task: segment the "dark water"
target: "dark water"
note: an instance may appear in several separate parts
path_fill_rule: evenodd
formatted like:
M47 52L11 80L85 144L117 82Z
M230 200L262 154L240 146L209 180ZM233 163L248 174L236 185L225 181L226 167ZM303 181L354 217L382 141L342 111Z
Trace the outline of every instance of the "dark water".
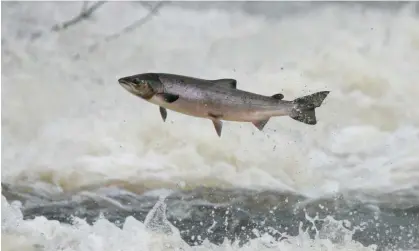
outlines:
M352 224L343 226L349 229L359 228L351 238L367 246L373 244L377 244L380 250L387 250L408 249L419 246L419 206L410 205L403 209L393 208L391 204L379 204L363 203L357 200L342 196L312 200L301 196L273 191L257 191L237 189L218 189L201 187L188 191L175 191L166 197L167 213L167 218L174 226L178 228L184 241L191 245L201 244L206 239L215 244L221 244L227 238L232 241L238 240L242 244L251 239L256 237L254 229L258 230L260 234L267 232L278 239L286 238L281 234L298 235L300 223L310 234L312 238L316 232L313 223L317 229L321 229L327 216L331 216L336 220L347 220ZM121 228L127 216L132 216L143 223L146 216L158 200L157 195L137 194L116 188L109 188L69 194L57 194L53 196L47 196L20 188L16 188L2 184L2 193L9 201L18 200L23 203L22 211L25 219L31 219L37 216L44 216L51 220L57 220L64 223L71 223L74 216L85 219L90 225L101 215ZM310 217L318 216L317 220L308 220L306 214ZM336 242L342 237L337 236ZM195 236L202 236L198 240Z

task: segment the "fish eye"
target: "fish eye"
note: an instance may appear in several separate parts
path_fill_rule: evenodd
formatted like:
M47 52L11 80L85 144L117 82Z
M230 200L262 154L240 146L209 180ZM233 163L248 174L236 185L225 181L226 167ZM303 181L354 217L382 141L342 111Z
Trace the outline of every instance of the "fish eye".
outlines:
M143 84L144 81L140 79L134 78L132 82L133 82L133 83L138 85Z

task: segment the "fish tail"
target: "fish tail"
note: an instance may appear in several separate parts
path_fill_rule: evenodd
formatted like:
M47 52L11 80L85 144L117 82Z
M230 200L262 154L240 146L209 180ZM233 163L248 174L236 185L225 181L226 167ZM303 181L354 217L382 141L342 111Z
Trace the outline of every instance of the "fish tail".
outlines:
M322 103L329 93L329 91L324 91L305 96L300 97L292 101L294 105L291 111L289 116L293 119L309 125L315 125L317 122L315 112L315 108L320 107Z

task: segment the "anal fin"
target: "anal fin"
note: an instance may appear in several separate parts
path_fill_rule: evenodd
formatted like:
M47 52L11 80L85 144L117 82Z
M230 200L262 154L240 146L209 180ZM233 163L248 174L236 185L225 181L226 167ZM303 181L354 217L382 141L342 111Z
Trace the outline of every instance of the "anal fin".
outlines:
M160 106L159 108L161 116L164 122L165 122L165 121L167 117L167 112L166 108Z
M269 118L265 120L253 121L252 123L255 125L253 126L257 127L261 132L269 120Z

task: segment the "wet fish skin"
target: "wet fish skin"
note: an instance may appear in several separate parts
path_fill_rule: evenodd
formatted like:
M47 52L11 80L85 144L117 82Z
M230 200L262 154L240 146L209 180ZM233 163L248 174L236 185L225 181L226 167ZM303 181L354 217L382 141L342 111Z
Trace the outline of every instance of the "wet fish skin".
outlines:
M163 73L144 73L135 75L129 76L118 79L119 84L131 93L151 103L158 105L163 121L165 121L167 116L167 109L188 115L203 118L210 119L213 123L218 136L221 136L222 126L222 120L244 122L251 122L261 131L272 116L289 116L295 120L314 126L317 122L314 109L320 106L329 93L329 91L324 91L301 97L291 101L283 100L284 95L279 93L270 96L266 96L237 89L237 80L228 78L211 80L173 74Z

